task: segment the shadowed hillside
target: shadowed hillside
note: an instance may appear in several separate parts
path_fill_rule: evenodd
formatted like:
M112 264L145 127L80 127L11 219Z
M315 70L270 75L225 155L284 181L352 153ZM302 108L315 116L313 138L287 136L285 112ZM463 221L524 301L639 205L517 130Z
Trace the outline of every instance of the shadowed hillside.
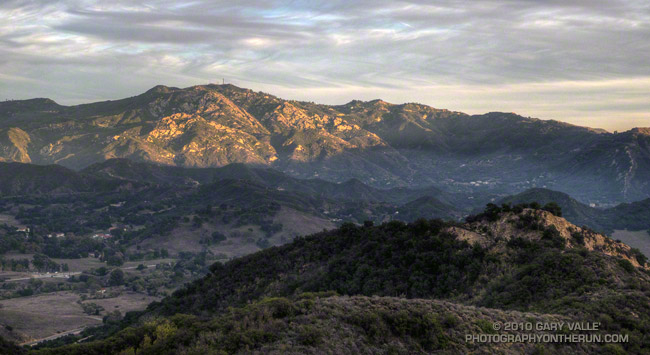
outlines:
M339 229L298 239L291 243L211 267L212 274L191 284L141 313L128 316L131 326L107 339L55 349L44 349L38 353L95 353L139 350L143 353L162 353L222 351L233 353L277 351L291 353L319 353L339 350L343 353L365 353L384 352L425 353L443 351L587 353L607 351L640 353L650 348L646 337L650 316L649 300L650 280L644 257L625 245L593 232L573 225L549 212L517 206L509 210L492 206L463 224L421 220L411 224L392 222L378 226L345 224ZM465 342L462 333L500 333L492 328L493 321L545 320L601 321L599 333L627 333L630 342L617 344L498 344Z

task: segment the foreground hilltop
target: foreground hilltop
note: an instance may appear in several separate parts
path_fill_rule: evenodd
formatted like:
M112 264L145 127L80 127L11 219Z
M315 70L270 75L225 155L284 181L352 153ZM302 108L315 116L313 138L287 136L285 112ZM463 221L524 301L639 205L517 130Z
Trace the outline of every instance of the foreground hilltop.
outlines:
M558 204L562 209L562 216L573 223L581 226L586 225L601 232L611 233L615 230L648 230L648 223L650 215L650 199L645 199L629 203L624 203L608 208L592 207L578 201L567 194L561 192L540 188L533 188L525 191L516 195L510 196L499 200L499 204L513 204L537 202L544 204L553 202Z
M160 302L151 304L145 312L128 315L122 326L129 326L105 339L60 348L44 349L38 353L144 353L315 353L397 353L466 352L541 353L645 352L650 349L646 335L650 330L650 277L644 256L627 246L587 229L580 228L555 215L560 213L555 205L548 205L545 211L534 206L498 207L492 205L463 224L421 220L410 224L391 222L376 226L344 224L341 228L297 239L283 247L275 247L222 264L213 264L210 275L187 286ZM465 341L465 334L503 334L491 325L496 322L600 322L600 330L590 333L627 335L628 342L610 344L596 343L561 344L509 343L475 343ZM565 329L550 334L572 334Z
M319 177L334 181L343 181L356 178L376 186L427 186L433 184L444 184L454 189L477 189L497 186L508 194L525 187L544 186L570 192L584 201L618 202L650 197L649 129L640 128L617 134L555 121L548 121L497 112L480 115L470 115L415 103L393 104L380 100L364 101L355 100L343 105L323 105L282 99L269 94L227 85L202 85L182 89L159 86L133 98L64 107L48 99L0 102L0 160L40 164L58 164L77 169L112 158L125 158L159 164L189 167L218 167L233 163L270 166L299 177Z

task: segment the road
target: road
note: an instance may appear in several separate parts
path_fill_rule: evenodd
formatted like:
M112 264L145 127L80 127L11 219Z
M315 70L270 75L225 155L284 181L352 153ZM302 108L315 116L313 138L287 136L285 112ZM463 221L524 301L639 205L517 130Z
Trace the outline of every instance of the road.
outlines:
M39 274L34 274L29 277L24 277L5 280L1 282L6 282L23 281L33 279L58 278L68 278L75 275L80 275L82 272L67 272L63 273L59 273ZM130 267L122 267L119 269L125 270L129 270L136 269L138 266L132 266ZM164 263L160 263L158 264L145 265L148 269Z
M71 330L60 333L47 337L39 339L34 340L19 344L22 346L32 346L42 342L56 339L69 335L75 335L81 333L87 327L82 327L75 329Z
M52 278L68 278L71 276L78 275L82 273L80 272L66 272L68 273L48 274L38 274L27 277L17 278L4 280L3 282L7 282L20 281L33 279Z
M130 267L125 267L119 268L123 270L137 269L138 266L132 266ZM158 264L144 265L148 268L156 267L158 265L165 264L167 263L160 263Z

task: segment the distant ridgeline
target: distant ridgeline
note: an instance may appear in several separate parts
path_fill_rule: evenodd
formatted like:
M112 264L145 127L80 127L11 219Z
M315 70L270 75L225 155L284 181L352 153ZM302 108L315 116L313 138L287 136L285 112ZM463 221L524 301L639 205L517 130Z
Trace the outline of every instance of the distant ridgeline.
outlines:
M257 168L242 164L232 164L219 168L188 168L165 166L122 159L110 159L77 172L58 165L40 165L16 163L0 163L0 209L4 208L5 213L16 216L26 225L33 225L46 234L67 232L78 233L93 233L115 223L146 224L143 215L135 212L143 210L160 211L149 215L151 226L173 224L188 215L201 215L213 220L220 205L233 206L241 212L234 219L261 225L272 235L275 227L270 227L278 212L290 210L302 215L317 218L312 224L320 229L307 229L298 225L287 237L314 232L324 228L331 228L344 221L359 223L369 220L378 223L393 219L413 221L419 218L438 218L457 221L493 200L498 205L537 202L544 204L555 202L562 208L564 217L573 223L608 234L615 230L650 230L650 199L620 204L610 208L591 207L562 192L539 188L529 189L519 194L505 197L493 192L449 191L433 186L417 188L396 187L387 189L372 187L356 179L338 183L317 179L299 179L270 168ZM17 207L28 201L36 207L26 209ZM212 222L223 224L232 223L232 217ZM247 215L244 210L261 217L240 219ZM87 208L89 204L109 209ZM149 229L143 235L152 233ZM235 211L227 208L223 211Z
M74 106L62 106L49 99L0 102L0 160L42 164L58 164L75 169L81 169L111 158L125 158L164 165L190 167L218 167L233 163L271 167L297 177L317 177L338 182L356 179L377 187L423 187L432 185L445 186L448 191L490 192L506 195L534 187L545 187L566 192L586 203L608 204L634 201L650 197L650 129L640 128L612 135L602 130L496 112L480 115L470 115L415 103L391 104L381 100L365 101L355 100L343 105L325 105L281 99L269 94L227 85L203 85L183 89L158 86L136 97Z
M222 264L214 264L209 275L188 285L142 312L128 314L122 324L108 324L100 330L89 330L66 340L70 342L91 336L85 343L35 350L37 354L96 354L119 353L158 354L195 353L500 353L642 353L650 351L650 276L645 257L630 247L587 229L575 226L559 216L561 211L556 204L491 206L464 223L422 219L409 224L397 221L374 225L370 221L362 226L346 223L337 229L299 238L284 246L274 247ZM548 323L599 322L599 330L570 331L566 328L548 332L552 334L621 334L628 342L614 343L475 343L465 341L465 334L502 334L508 332L494 328L494 322ZM514 334L531 333L517 329Z
M650 199L646 199L631 203L623 203L613 207L607 208L594 208L580 202L564 193L550 190L536 188L538 189L531 189L519 194L501 199L498 204L509 203L514 204L523 203L538 202L544 204L551 203L555 203L561 207L562 211L562 216L573 223L579 225L585 225L602 232L610 233L614 230L620 230L625 229L637 231L650 229Z

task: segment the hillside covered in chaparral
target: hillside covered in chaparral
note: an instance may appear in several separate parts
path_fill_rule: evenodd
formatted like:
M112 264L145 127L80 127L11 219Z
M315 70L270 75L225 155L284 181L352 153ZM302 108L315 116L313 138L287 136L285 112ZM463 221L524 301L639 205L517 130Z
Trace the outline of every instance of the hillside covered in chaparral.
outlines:
M550 205L551 212L524 205L498 207L491 204L486 210L462 223L422 220L407 224L395 221L376 226L345 224L338 229L297 239L283 247L275 247L222 264L214 264L209 275L191 283L144 311L130 314L121 322L81 336L96 339L89 342L33 351L38 354L93 354L112 353L169 354L220 353L462 353L472 352L529 353L642 353L648 350L650 273L644 256L634 249L589 230L578 227L557 216L559 209ZM627 343L473 343L465 340L465 334L499 334L491 325L495 322L599 322L601 328L580 333L627 335ZM536 333L568 334L560 330Z

